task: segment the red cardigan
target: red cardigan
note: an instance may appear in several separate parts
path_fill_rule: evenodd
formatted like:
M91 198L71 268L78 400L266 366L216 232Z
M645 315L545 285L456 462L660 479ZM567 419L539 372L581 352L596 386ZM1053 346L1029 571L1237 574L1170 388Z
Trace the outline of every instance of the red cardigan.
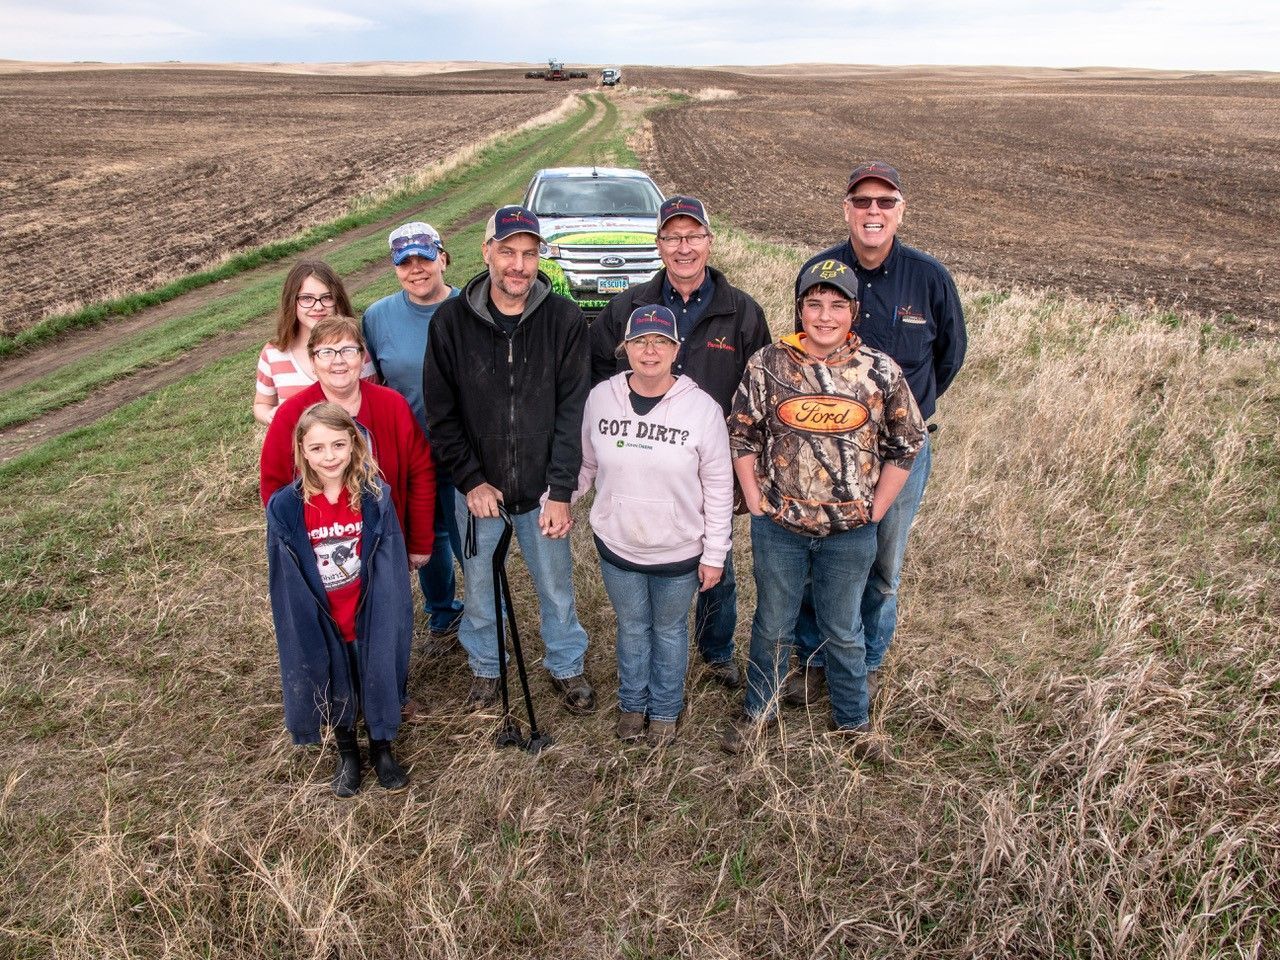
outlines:
M391 490L392 500L403 531L409 554L430 554L434 541L435 471L428 443L406 400L393 389L362 381L360 385L361 407L355 419L367 429L379 471ZM315 383L280 405L267 431L260 458L260 493L264 507L273 493L295 480L293 434L298 421L306 408L325 399L321 384Z

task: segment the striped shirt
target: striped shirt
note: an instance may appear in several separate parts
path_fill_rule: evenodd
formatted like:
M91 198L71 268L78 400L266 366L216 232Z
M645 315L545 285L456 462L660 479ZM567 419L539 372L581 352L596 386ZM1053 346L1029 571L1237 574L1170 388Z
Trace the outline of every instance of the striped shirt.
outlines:
M281 403L315 383L317 379L300 368L290 352L279 350L273 343L267 343L260 353L257 371L257 394L260 399L274 398L275 404ZM371 360L367 359L361 371L361 380L375 380L376 371Z

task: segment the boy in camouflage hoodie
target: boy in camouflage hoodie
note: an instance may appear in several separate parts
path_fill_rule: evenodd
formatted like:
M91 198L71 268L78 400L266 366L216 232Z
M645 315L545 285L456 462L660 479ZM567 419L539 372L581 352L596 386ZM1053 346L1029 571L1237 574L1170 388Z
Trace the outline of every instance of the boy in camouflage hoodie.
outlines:
M761 350L751 358L734 400L728 426L734 467L752 516L752 547L758 606L753 620L745 711L724 734L721 745L732 753L741 750L747 732L776 718L780 643L790 642L806 580L812 577L818 624L827 655L827 674L835 728L856 733L855 751L872 759L884 759L884 750L864 735L869 728L864 645L857 608L876 550L875 526L900 491L925 437L925 425L899 366L885 354L865 346L851 329L857 313L857 282L847 265L825 260L809 267L798 279L796 309L803 330Z

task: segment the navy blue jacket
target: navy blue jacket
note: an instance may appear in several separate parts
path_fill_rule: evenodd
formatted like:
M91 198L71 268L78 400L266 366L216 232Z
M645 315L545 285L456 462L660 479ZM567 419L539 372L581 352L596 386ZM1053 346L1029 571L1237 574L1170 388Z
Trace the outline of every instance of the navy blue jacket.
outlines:
M356 618L356 652L361 682L360 703L355 702L346 647L329 606L305 524L300 480L278 490L267 505L267 538L270 596L277 637L286 725L296 745L320 742L322 725L354 727L360 706L372 739L391 740L396 736L407 679L413 620L406 547L387 485L381 481L381 498L366 493L362 500L361 586Z
M895 239L889 255L879 267L869 271L858 263L851 241L847 239L808 259L800 274L814 264L830 258L854 268L858 281L860 309L854 330L868 346L890 355L902 369L924 419L934 416L936 402L958 374L966 354L967 338L962 309L954 281L944 266L936 259ZM801 329L797 315L796 330Z

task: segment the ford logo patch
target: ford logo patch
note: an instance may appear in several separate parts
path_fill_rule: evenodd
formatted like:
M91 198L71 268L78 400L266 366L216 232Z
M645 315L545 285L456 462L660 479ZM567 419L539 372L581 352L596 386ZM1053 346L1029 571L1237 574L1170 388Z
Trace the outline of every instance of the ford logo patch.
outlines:
M610 255L600 258L599 262L602 267L611 268L621 267L626 263L625 258L617 255Z

